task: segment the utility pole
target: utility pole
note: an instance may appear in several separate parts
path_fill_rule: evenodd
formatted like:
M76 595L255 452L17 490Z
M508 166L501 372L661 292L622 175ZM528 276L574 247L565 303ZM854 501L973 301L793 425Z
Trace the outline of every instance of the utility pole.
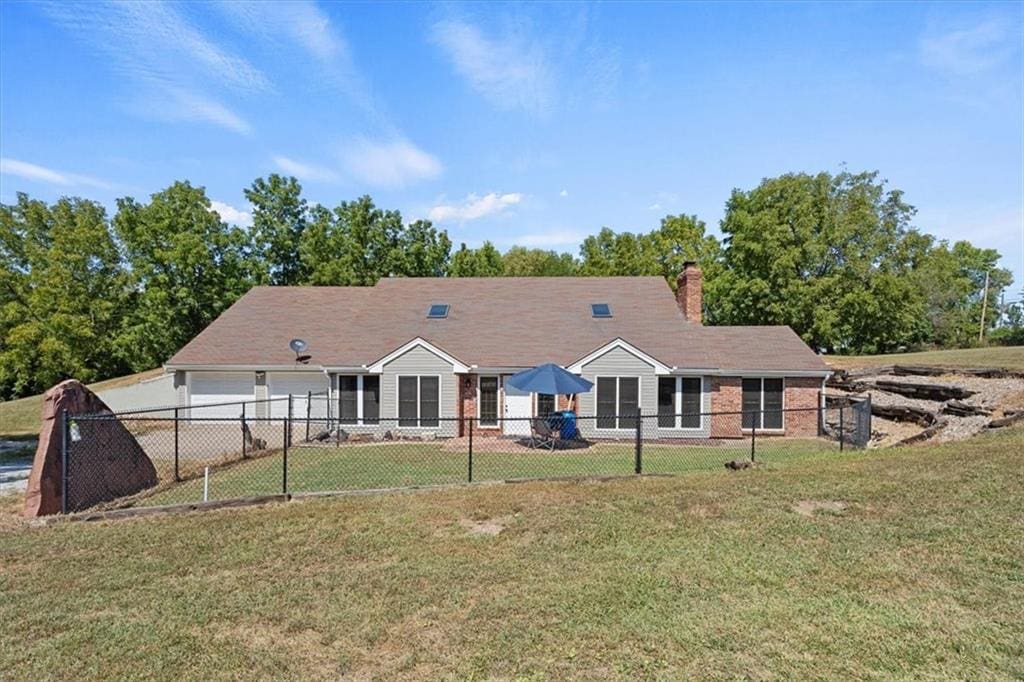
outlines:
M981 316L979 324L979 343L983 342L985 326L985 320L987 301L987 293L989 285L989 271L986 269L981 312Z

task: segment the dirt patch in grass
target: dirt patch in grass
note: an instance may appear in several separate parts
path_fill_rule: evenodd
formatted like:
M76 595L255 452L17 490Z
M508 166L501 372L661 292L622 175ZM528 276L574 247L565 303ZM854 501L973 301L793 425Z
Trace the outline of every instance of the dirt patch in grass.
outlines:
M496 536L503 532L506 528L513 520L513 516L505 516L481 520L467 519L460 519L459 524L469 534L475 536Z
M850 506L846 502L830 500L800 500L791 506L792 511L802 516L809 518L813 518L820 513L826 515L840 515Z

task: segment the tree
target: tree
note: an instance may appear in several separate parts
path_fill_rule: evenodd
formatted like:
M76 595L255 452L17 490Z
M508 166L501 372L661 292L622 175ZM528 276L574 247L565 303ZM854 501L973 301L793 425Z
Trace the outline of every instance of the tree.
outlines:
M570 276L576 274L577 264L571 254L539 249L530 249L518 246L513 246L502 255L503 271L503 276L518 276L522 277L537 276Z
M89 382L122 372L126 368L116 351L115 337L124 312L127 294L126 276L102 205L78 198L62 198L51 206L18 193L16 204L0 206L0 397L7 399L43 391L60 380L71 377Z
M461 244L460 249L453 254L449 267L449 274L454 277L491 277L500 276L503 272L503 260L501 254L490 241L486 241L479 249L468 249L465 243Z
M285 178L277 174L271 174L266 180L258 177L244 193L247 199L253 206L253 224L251 230L256 279L258 283L278 285L299 285L306 277L299 252L299 245L308 222L308 209L306 201L301 197L302 187L294 177Z
M909 228L915 209L904 201L900 190L888 190L875 173L791 174L765 180L752 191L733 190L721 227L725 236L724 272L709 283L709 299L713 304L715 322L730 324L788 324L813 347L843 352L885 352L920 340L925 303L911 277L904 241L916 234Z
M114 224L117 236L123 244L130 269L134 300L131 313L120 336L121 351L134 370L146 369L162 363L197 334L253 284L246 262L247 236L242 230L227 226L212 209L204 189L185 182L176 182L165 190L152 195L150 203L142 205L131 198L119 199Z
M417 277L441 277L447 274L449 257L451 250L451 241L445 231L437 231L428 220L418 220L407 226L400 235L396 257L396 270L404 276Z

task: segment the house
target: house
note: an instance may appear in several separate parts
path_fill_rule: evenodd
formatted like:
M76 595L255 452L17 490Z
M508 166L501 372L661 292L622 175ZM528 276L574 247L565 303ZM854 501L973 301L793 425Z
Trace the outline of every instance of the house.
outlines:
M399 428L441 429L445 418L474 417L475 428L514 435L529 431L528 421L505 418L541 415L567 406L567 396L526 395L505 386L504 377L541 363L553 362L594 382L595 390L579 396L575 406L588 437L629 437L637 409L659 417L644 420L645 437L740 437L755 424L760 432L805 436L817 434L817 409L829 367L786 326L702 326L701 270L687 263L675 295L662 277L387 278L370 287L255 287L168 361L180 405L208 405L296 395L298 414L305 414L305 397L309 391L329 395L309 407L315 416L336 418L350 430L379 428L387 420ZM284 417L287 402L257 403L254 416ZM203 410L205 416L238 417L240 406L228 404ZM288 342L299 337L308 344L300 363ZM781 413L780 407L808 410ZM728 413L701 416L694 412Z

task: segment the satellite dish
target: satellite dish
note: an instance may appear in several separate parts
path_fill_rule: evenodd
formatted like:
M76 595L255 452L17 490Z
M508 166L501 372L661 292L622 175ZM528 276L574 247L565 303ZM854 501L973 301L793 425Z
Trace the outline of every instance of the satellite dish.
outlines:
M298 338L294 338L289 342L289 346L294 353L299 354L308 349L308 344L303 340Z

